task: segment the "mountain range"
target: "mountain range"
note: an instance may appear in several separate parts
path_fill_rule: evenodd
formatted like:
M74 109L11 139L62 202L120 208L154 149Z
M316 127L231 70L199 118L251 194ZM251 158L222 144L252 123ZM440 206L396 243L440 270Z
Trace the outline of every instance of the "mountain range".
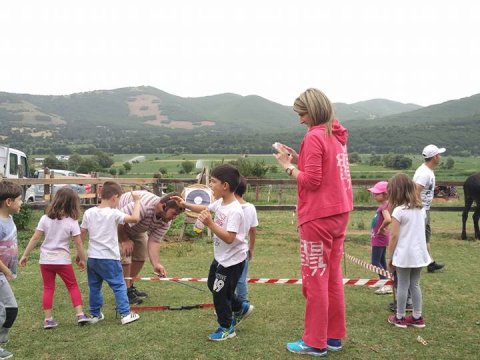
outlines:
M284 134L290 141L299 142L304 131L298 124L297 116L289 106L282 105L256 95L243 96L231 93L195 98L180 97L152 87L142 86L109 90L100 90L61 96L19 94L0 92L0 141L17 145L30 146L29 151L36 152L48 150L85 151L85 145L92 151L92 147L117 152L136 152L147 147L151 150L167 152L172 150L194 152L192 146L196 143L195 150L203 149L201 141L210 141L207 150L211 152L249 151L254 152L270 151L270 139L279 139ZM351 104L334 103L336 115L350 130L350 149L363 152L389 152L398 147L399 131L407 139L401 150L415 152L409 139L413 134L416 141L436 143L432 133L441 133L441 128L452 130L457 125L461 126L454 131L456 135L460 128L470 136L478 133L480 114L480 94L427 107L412 104L405 104L385 99L374 99ZM470 141L462 142L457 139L455 143L458 151L468 150L477 154L478 148L469 149ZM160 146L141 145L147 138ZM129 144L125 149L118 145L121 140ZM377 138L380 131L389 141ZM372 136L372 129L376 130L376 136ZM255 144L256 137L262 145ZM212 145L210 139L219 143Z

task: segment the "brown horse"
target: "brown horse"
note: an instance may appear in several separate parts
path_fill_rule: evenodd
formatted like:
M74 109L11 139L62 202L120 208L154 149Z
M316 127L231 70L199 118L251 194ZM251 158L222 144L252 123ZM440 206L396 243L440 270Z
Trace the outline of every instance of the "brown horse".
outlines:
M465 199L465 207L462 214L462 229L461 240L467 240L466 229L466 222L468 218L468 213L474 201L476 202L476 208L473 214L473 221L474 225L475 239L480 239L479 221L480 215L480 172L468 177L465 182L463 186Z

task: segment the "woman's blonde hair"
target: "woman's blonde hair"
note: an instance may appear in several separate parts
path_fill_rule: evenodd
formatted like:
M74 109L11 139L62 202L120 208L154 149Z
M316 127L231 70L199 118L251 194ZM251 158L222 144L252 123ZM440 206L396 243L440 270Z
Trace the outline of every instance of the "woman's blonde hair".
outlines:
M313 126L321 124L326 124L327 133L329 136L332 132L332 124L334 117L334 112L332 104L325 94L319 90L311 87L301 94L295 101L293 106L293 110L300 115L308 113L312 119L313 123Z
M410 208L422 208L423 205L419 196L416 189L416 185L405 173L400 173L395 175L389 180L388 185L388 197L389 205L393 208L404 205Z

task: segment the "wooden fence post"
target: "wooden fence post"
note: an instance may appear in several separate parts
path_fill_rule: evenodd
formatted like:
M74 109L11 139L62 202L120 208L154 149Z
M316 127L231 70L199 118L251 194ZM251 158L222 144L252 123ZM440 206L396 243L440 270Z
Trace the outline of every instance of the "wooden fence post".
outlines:
M44 184L44 195L43 197L45 201L46 199L46 197L50 195L51 191L50 192L51 186L50 184ZM45 167L44 170L44 178L46 179L50 177L53 177L54 174L52 173L50 176L50 169L47 167Z

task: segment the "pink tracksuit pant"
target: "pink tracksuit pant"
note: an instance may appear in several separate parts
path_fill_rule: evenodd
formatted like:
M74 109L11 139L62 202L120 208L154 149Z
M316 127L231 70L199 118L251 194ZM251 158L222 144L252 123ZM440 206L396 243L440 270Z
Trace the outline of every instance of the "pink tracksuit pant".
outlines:
M303 224L299 227L302 281L302 291L306 300L305 325L303 341L309 346L321 349L326 348L326 338L343 339L346 335L346 322L343 278L341 266L341 260L343 253L343 247L349 216L349 212L325 218L317 219Z

